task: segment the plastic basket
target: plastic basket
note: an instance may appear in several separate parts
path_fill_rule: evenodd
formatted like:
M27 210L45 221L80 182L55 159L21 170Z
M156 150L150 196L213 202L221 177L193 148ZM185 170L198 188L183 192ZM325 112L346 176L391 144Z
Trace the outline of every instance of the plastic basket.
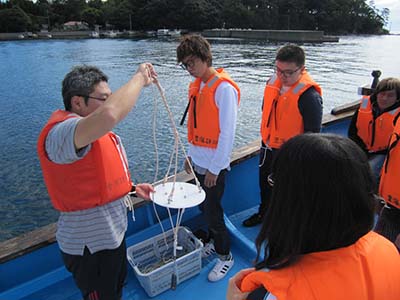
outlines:
M149 296L153 297L171 288L172 276L176 267L177 284L178 284L201 272L201 250L203 246L202 242L194 236L192 232L184 227L180 227L178 231L178 246L182 246L182 250L177 250L176 266L172 260L173 254L173 231L171 230L156 236L132 246L127 249L127 258L133 269L135 274L141 285ZM167 240L167 247L164 238Z

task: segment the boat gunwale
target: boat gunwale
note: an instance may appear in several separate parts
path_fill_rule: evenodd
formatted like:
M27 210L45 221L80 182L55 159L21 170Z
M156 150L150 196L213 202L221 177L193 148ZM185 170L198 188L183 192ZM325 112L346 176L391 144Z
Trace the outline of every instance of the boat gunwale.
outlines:
M56 237L55 237L57 226L56 222L44 226L10 239L0 242L0 264L4 263L34 251L41 248L52 244L56 242ZM239 148L233 150L231 160L231 166L234 166L247 159L255 156L259 154L260 144L260 138ZM345 119L349 118L353 115L356 108L353 101L347 105L343 105L339 107L341 109L336 111L336 115L329 113L324 115L322 121L322 126L330 125ZM193 179L193 175L185 174L187 173L183 171L177 174L177 181L184 182L188 182ZM150 204L150 202L139 198L134 198L134 209ZM172 176L168 179L168 180L172 180ZM154 184L160 183L159 181Z

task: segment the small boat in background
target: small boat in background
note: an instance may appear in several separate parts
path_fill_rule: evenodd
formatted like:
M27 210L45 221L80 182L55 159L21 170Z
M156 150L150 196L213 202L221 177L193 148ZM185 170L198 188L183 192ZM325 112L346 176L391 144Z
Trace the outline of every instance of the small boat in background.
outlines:
M169 36L169 30L167 29L158 29L156 33L157 36L160 37L164 37Z
M173 29L175 30L170 30L169 33L170 36L173 37L177 37L181 35L181 31L177 29Z
M104 37L109 38L115 38L117 37L119 32L113 31L114 30L111 30L103 32L100 34Z
M88 35L92 38L99 38L100 36L100 35L98 31L93 31Z
M177 29L172 30L166 29L158 29L156 33L157 37L177 37L181 35L181 31Z

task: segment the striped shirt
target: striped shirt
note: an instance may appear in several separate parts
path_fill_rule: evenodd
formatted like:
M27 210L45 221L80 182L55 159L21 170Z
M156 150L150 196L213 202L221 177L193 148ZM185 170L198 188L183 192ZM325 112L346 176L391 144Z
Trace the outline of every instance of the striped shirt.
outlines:
M124 197L105 205L79 211L69 212L61 212L58 222L58 226L56 236L60 249L65 253L72 255L83 255L85 246L89 249L90 253L94 253L102 250L113 249L119 247L124 237L127 227L127 211L124 202ZM58 124L51 129L46 139L46 151L50 160L59 164L65 164L72 163L83 158L91 150L91 144L77 152L74 145L74 134L79 118L72 118Z

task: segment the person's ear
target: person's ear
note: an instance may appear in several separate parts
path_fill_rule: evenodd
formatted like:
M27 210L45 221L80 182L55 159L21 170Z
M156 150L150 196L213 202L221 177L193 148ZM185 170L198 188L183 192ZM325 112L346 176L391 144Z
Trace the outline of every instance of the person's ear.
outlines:
M71 99L71 108L75 111L80 111L85 103L85 101L84 97L80 96L73 96Z

